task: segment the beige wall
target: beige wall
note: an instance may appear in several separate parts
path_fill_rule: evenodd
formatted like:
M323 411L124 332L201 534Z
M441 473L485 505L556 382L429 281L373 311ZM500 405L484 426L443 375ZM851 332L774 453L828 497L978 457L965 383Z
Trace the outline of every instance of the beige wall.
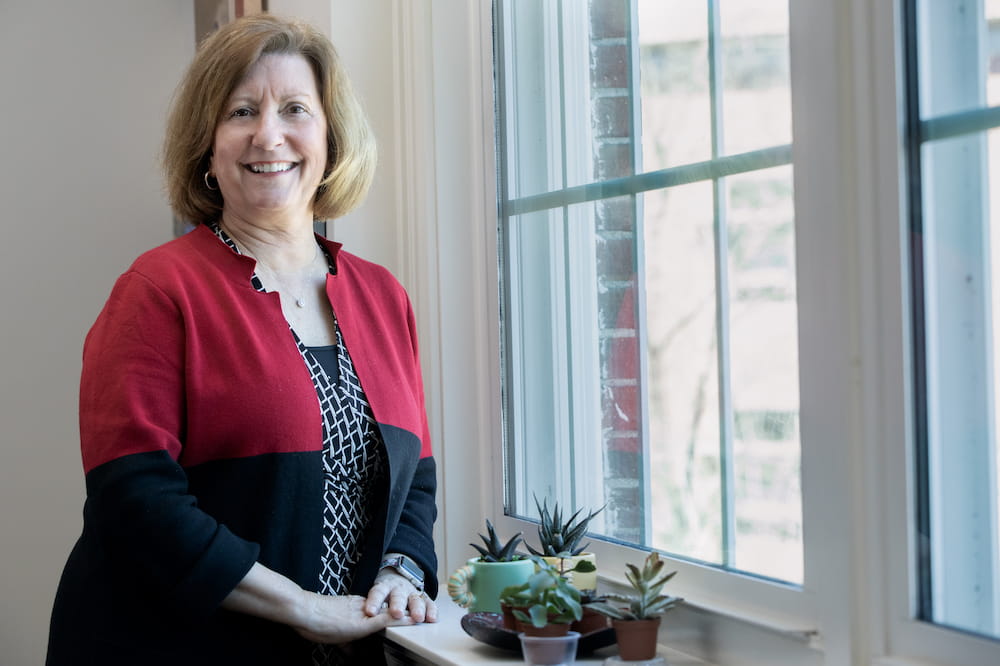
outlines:
M1 0L0 5L0 291L3 316L0 325L0 637L0 663L12 666L42 664L50 609L58 575L81 526L83 481L78 448L76 396L83 336L99 310L116 276L143 250L170 238L171 216L164 199L156 160L168 99L194 47L191 1L105 0L98 2Z

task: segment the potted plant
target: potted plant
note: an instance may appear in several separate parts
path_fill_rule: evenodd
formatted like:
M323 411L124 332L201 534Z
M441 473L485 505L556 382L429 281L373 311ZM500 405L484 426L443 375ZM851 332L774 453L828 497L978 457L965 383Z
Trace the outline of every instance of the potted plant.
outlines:
M525 555L517 554L516 547L523 542L521 531L502 544L492 523L487 518L486 522L488 537L481 534L478 535L483 542L484 547L473 543L468 544L480 553L480 561L487 562L507 562L525 559Z
M609 594L596 601L589 603L588 607L611 618L622 659L628 661L638 661L652 659L656 656L657 636L662 614L676 607L684 599L661 594L663 586L676 575L676 571L661 575L665 562L653 551L646 558L642 570L631 564L627 564L626 576L635 594L627 595Z
M577 510L565 521L559 503L555 502L550 512L545 499L541 505L535 496L534 500L539 514L538 537L540 548L536 550L530 544L524 543L531 554L542 557L565 573L575 572L571 579L576 587L585 593L595 590L597 585L596 558L593 553L584 552L589 543L581 543L585 536L590 522L604 507L598 509L587 514L583 514L583 509ZM578 564L581 560L590 562L590 567L579 568Z
M447 585L449 596L460 606L467 608L471 612L501 612L499 594L507 587L523 583L535 572L535 563L526 556L517 552L518 545L523 543L520 532L505 542L500 539L490 521L486 520L487 536L479 535L484 545L470 544L480 555L469 560L449 577Z
M541 558L533 558L536 569L535 573L524 583L506 588L501 594L501 603L511 607L517 629L529 635L558 635L568 633L571 622L581 619L583 612L580 592L563 573Z

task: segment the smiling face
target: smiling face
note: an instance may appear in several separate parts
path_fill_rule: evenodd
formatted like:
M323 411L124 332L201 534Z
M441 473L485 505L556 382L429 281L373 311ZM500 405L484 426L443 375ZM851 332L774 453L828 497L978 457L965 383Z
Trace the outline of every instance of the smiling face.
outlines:
M235 216L247 221L260 223L266 219L306 221L311 225L313 202L317 188L323 177L327 159L327 125L313 69L305 58L299 55L269 54L261 57L230 95L215 131L210 169L223 195L223 219Z

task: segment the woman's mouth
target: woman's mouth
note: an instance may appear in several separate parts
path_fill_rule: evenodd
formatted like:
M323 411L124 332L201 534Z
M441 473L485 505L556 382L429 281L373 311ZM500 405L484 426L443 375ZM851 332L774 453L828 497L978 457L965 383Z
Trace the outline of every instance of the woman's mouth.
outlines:
M267 162L263 163L253 163L243 165L245 169L253 173L278 173L288 171L295 167L298 163L290 162Z

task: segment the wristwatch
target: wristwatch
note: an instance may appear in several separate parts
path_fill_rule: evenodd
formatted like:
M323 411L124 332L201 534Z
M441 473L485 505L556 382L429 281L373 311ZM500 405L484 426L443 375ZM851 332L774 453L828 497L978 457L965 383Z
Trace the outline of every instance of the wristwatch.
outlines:
M422 592L424 588L424 579L423 572L419 565L412 559L406 555L398 554L394 554L385 558L381 563L380 568L392 568L411 583L418 591Z

